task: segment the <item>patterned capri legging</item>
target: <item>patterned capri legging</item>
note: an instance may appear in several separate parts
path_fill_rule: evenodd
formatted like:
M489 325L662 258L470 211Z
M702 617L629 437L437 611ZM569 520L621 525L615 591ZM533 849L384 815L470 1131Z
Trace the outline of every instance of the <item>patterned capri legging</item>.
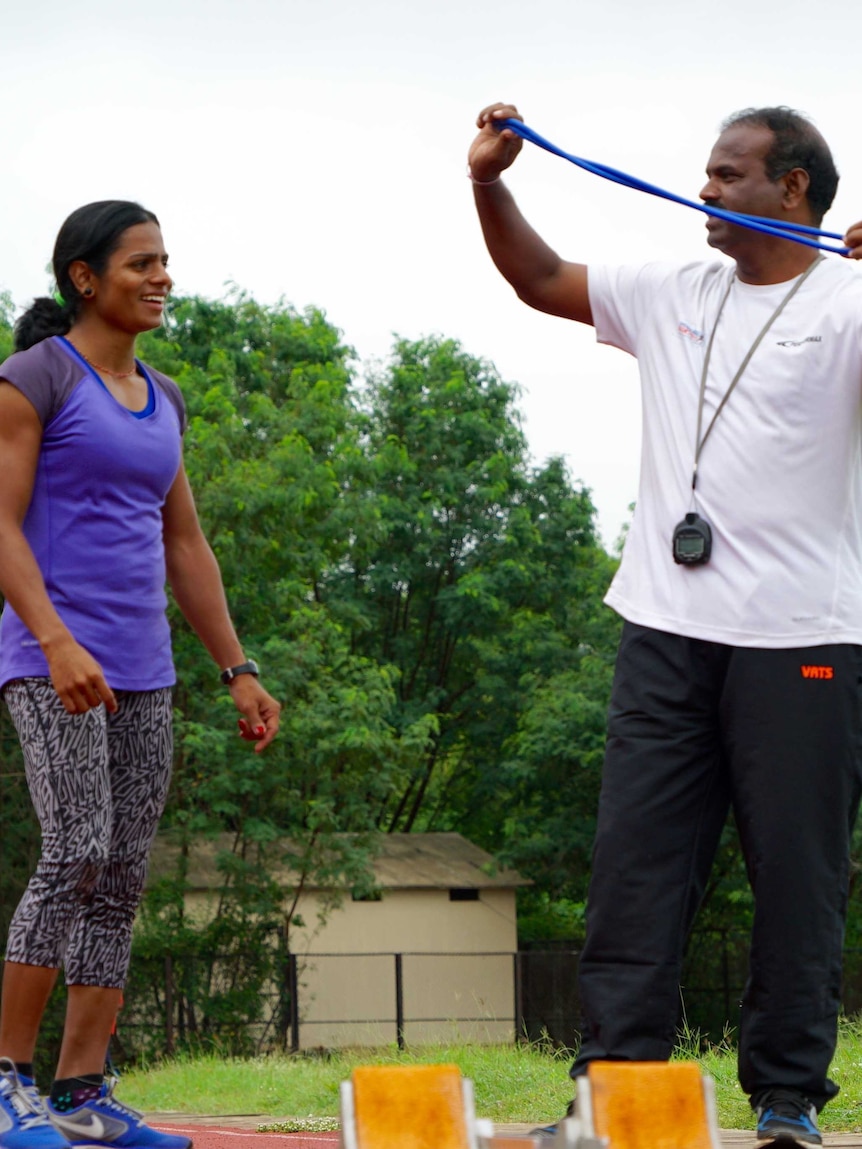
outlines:
M119 712L109 715L103 705L82 715L68 715L47 678L25 678L8 683L3 692L22 746L29 792L42 830L42 856L10 924L5 960L49 968L64 967L66 984L123 988L129 962L133 921L146 876L148 855L167 796L172 760L172 705L170 688L139 692L116 691Z

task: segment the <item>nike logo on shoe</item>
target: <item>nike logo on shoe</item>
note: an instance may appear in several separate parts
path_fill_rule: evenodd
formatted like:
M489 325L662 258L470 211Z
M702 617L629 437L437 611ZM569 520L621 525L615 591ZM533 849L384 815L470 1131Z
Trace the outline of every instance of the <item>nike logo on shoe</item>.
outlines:
M81 1118L73 1120L65 1118L64 1114L51 1111L51 1122L65 1134L74 1136L74 1141L81 1141L89 1138L95 1141L104 1141L107 1131L105 1125L99 1117L91 1113Z

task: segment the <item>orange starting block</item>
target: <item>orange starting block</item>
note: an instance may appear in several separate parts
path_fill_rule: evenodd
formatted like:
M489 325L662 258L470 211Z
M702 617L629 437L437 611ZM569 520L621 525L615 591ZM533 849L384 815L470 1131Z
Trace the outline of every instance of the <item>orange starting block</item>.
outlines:
M462 1077L456 1065L430 1066L401 1066L357 1067L350 1080L341 1084L341 1143L344 1149L478 1149L472 1082Z
M578 1079L574 1120L579 1122L581 1136L605 1142L612 1149L720 1149L712 1079L702 1075L698 1066L691 1062L593 1062L589 1067L587 1075Z

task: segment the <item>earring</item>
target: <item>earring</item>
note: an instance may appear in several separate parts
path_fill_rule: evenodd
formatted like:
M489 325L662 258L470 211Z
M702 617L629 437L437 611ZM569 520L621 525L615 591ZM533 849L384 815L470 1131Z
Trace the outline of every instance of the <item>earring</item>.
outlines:
M93 291L92 287L87 287L83 293L84 296L89 298L93 295Z

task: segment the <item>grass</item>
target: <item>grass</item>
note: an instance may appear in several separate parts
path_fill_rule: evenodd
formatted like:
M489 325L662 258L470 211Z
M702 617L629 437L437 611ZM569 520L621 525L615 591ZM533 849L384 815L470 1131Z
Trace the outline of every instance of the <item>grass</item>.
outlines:
M829 1074L840 1087L839 1095L819 1114L818 1123L823 1131L833 1133L851 1133L862 1132L862 1022L855 1020L843 1020L840 1025L838 1046ZM742 1091L737 1079L736 1050L730 1040L726 1040L696 1055L704 1073L712 1077L715 1083L719 1123L722 1128L751 1129L752 1115L747 1097ZM698 1044L695 1034L693 1039L684 1040L676 1056L691 1057Z
M122 1100L146 1111L227 1114L263 1114L307 1120L337 1117L339 1084L359 1065L456 1063L474 1083L477 1113L498 1122L546 1123L562 1115L573 1091L568 1075L571 1054L536 1045L502 1046L430 1046L400 1053L393 1047L364 1050L335 1051L326 1056L273 1055L245 1060L211 1054L178 1057L123 1073ZM844 1022L831 1074L842 1092L821 1114L821 1127L828 1132L862 1132L862 1022ZM715 1081L720 1126L750 1130L753 1122L750 1107L736 1080L736 1054L729 1040L699 1053L696 1035L688 1035L675 1056L696 1059Z
M500 1122L532 1121L547 1122L562 1114L573 1093L567 1072L572 1057L529 1046L484 1046L457 1045L420 1047L400 1054L395 1047L337 1051L326 1057L274 1055L246 1060L226 1058L213 1054L176 1058L123 1073L122 1100L148 1111L220 1114L265 1114L301 1117L335 1117L338 1113L338 1088L357 1065L455 1063L475 1084L477 1113Z

